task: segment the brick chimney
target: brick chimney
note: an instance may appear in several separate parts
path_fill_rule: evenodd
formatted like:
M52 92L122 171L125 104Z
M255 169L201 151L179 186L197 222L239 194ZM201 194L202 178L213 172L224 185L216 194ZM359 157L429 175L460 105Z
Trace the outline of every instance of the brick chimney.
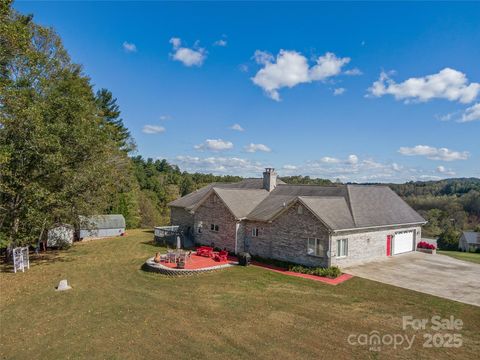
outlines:
M263 188L270 192L276 188L277 184L277 175L274 168L266 168L264 172L263 173Z

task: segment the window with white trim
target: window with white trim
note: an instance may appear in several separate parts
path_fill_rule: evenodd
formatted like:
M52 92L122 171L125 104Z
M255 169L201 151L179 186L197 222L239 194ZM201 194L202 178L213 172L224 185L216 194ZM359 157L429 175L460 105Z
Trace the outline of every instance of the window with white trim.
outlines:
M218 232L219 230L219 225L215 224L212 223L210 229L211 231Z
M203 227L203 222L199 222L197 225L197 231L198 233L202 233Z
M348 254L348 239L338 239L337 242L337 252L336 257L346 257Z
M255 227L253 228L252 229L252 237L258 237L260 232L259 229L260 228Z
M307 241L307 254L312 256L323 257L324 255L324 248L321 239L315 238L308 238Z

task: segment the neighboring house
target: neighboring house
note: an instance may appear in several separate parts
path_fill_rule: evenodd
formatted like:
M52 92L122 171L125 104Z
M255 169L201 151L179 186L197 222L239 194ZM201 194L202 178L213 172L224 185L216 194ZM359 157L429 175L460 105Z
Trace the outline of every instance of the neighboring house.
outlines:
M122 236L125 232L125 220L123 215L97 215L89 217L80 216L80 220L79 237L80 240L92 238L98 238L109 237Z
M171 210L171 224L180 226L196 243L223 248L235 253L246 251L259 257L270 258L311 266L348 266L416 250L416 242L421 240L421 226L427 222L387 186L347 185L320 186L314 185L288 185L277 179L274 169L268 167L263 174L263 179L248 179L235 183L214 183L169 203Z
M66 224L58 224L48 230L47 239L47 247L60 247L64 244L73 244L74 238L74 234L75 234L73 226Z
M470 251L474 252L478 249L480 249L480 232L464 231L461 236L459 242L459 249L463 251Z

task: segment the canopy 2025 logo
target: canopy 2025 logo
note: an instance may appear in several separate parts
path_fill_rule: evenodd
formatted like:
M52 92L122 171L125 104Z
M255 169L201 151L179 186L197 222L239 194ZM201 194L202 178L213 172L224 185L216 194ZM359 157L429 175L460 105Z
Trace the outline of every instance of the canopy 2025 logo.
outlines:
M463 342L462 336L459 332L463 327L463 321L452 316L448 318L443 318L439 316L434 316L430 318L418 319L411 316L402 316L402 328L404 331L408 330L421 331L430 331L423 334L423 348L437 348L441 347L448 348L457 348L462 346ZM374 330L369 333L351 334L347 337L347 342L353 346L368 346L370 351L381 351L382 347L393 347L393 349L410 350L414 344L417 334L410 335L403 333L385 333L383 334L376 330Z

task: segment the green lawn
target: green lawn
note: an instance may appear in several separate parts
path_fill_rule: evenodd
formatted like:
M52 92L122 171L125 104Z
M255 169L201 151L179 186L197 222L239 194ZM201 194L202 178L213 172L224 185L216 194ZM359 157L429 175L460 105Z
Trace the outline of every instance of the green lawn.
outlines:
M450 256L460 260L467 261L480 264L480 253L475 253L456 251L452 251L438 250L437 252L440 254Z
M256 267L235 267L212 273L182 278L170 278L140 270L144 260L158 250L151 242L152 232L137 230L129 232L127 237L94 241L78 244L68 251L36 263L24 274L0 273L0 358L5 359L62 359L66 358L109 359L167 358L182 359L216 358L305 359L345 358L476 359L480 351L480 308L358 278L354 278L337 286L287 276ZM438 315L445 318L451 315L464 321L464 327L460 332L464 344L459 348L423 348L423 331L402 330L401 315L409 315L421 319ZM417 335L411 350L405 350L384 346L380 352L371 352L367 346L351 346L347 341L349 334L367 334L374 330L387 334ZM67 292L56 293L53 288L65 277L74 288Z

